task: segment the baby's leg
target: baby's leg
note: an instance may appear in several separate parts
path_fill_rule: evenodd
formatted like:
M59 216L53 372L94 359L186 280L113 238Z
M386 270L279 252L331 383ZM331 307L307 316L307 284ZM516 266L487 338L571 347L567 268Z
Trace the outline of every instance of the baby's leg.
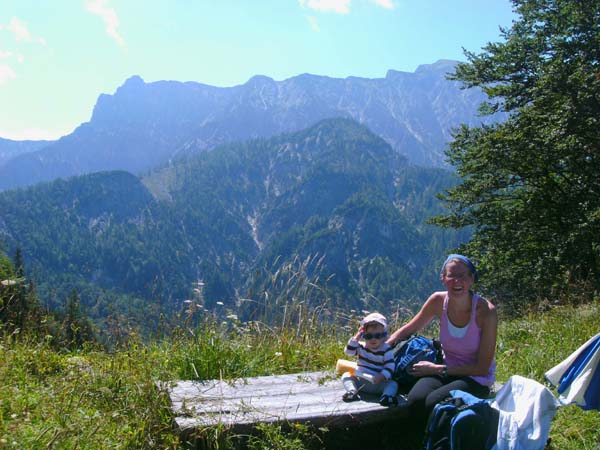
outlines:
M347 393L348 392L358 392L358 391L360 387L357 378L353 376L350 372L345 372L341 377L343 385Z

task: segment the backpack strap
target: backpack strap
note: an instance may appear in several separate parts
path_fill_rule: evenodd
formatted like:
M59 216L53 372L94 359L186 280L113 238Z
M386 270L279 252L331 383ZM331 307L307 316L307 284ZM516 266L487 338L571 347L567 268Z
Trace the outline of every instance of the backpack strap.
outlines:
M459 390L452 390L449 392L450 396L451 396L455 398L459 398L463 400L464 404L471 405L477 403L484 402L487 400L482 399L471 394L465 391Z

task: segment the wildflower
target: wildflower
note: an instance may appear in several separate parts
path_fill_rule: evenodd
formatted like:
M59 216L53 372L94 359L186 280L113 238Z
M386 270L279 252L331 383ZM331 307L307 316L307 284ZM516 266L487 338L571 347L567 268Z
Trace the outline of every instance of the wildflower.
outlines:
M275 352L275 356L282 356L282 353L280 352Z

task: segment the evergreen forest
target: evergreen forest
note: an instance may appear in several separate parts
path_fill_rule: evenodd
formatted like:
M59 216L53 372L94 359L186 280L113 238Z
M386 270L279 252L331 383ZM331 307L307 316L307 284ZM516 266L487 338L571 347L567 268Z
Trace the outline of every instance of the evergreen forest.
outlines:
M8 255L20 250L30 279L49 310L62 309L71 290L77 290L84 312L102 327L109 316L124 316L145 333L156 331L160 317L172 317L181 311L201 282L201 306L208 311L234 309L243 320L252 316L252 304L266 300L267 286L272 275L288 265L306 266L307 275L318 279L322 295L339 308L391 310L397 303L406 306L423 298L437 279L435 269L446 252L468 239L469 231L445 229L426 223L428 218L443 211L436 194L456 184L456 176L446 169L412 167L386 143L363 126L349 119L330 119L301 132L223 146L199 156L185 158L140 177L122 171L91 174L1 193L2 237Z
M497 378L502 383L515 373L544 383L544 373L598 332L600 269L600 0L511 0L517 17L500 42L490 43L478 53L469 52L449 77L468 88L479 87L489 98L481 107L481 115L504 114L506 121L457 127L446 153L451 169L415 167L366 126L348 118L324 119L301 131L223 145L196 155L184 155L142 175L119 171L99 172L0 193L0 448L190 448L193 443L213 449L330 449L341 442L409 450L420 448L423 430L395 422L371 432L367 444L351 429L337 435L325 427L261 425L245 436L230 436L224 428L199 430L189 443L174 430L168 395L157 386L177 380L225 379L331 369L360 318L369 310L387 313L392 329L406 322L432 291L440 289L439 268L447 253L457 251L474 259L481 277L474 287L498 307ZM550 450L599 449L600 412L569 405L558 408L546 448ZM435 338L435 325L424 330Z

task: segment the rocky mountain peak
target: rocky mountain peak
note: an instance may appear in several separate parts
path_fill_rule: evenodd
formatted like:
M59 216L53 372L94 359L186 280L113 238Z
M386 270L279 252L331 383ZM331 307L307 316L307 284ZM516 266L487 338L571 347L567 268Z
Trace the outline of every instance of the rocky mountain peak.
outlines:
M99 97L88 126L78 128L70 135L47 148L43 158L35 152L8 161L0 170L0 190L53 179L103 170L125 170L136 173L154 168L185 154L207 151L221 144L253 138L263 138L304 129L323 119L337 117L351 118L366 126L412 163L425 166L445 167L444 151L451 137L450 130L462 123L495 122L499 117L479 117L477 109L486 96L478 89L461 90L459 84L444 77L456 62L443 60L432 64L419 66L415 74L389 70L385 79L349 77L344 79L306 74L280 81L261 75L256 75L240 86L220 88L193 82L161 81L146 83L139 75L131 76L113 95L103 94Z

